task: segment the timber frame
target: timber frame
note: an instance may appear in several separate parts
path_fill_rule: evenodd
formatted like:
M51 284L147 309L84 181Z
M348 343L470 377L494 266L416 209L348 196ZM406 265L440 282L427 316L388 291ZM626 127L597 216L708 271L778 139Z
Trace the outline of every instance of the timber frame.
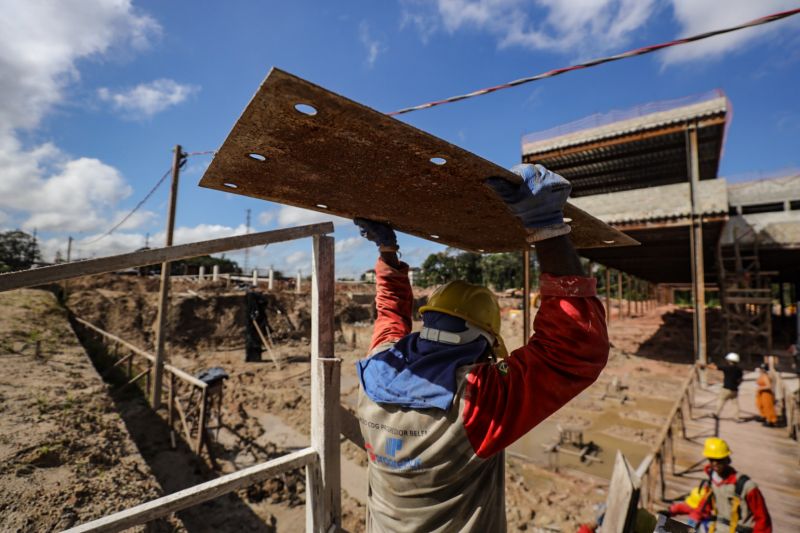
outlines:
M341 528L340 461L340 428L342 416L349 434L353 434L358 423L339 403L340 370L341 360L334 357L334 238L326 235L333 232L333 223L326 222L311 225L219 239L144 251L0 275L0 291L44 285L62 280L248 247L309 237L313 240L312 302L311 319L311 446L286 455L212 480L69 529L70 532L120 531L140 525L295 469L305 467L307 480L306 531L326 533ZM84 321L77 319L85 326L130 350L132 355L118 360L127 363L135 353L149 362L143 376L167 371L172 385L178 378L207 394L207 384L168 364L156 365L152 355ZM198 451L202 445L202 432L198 430L195 445Z

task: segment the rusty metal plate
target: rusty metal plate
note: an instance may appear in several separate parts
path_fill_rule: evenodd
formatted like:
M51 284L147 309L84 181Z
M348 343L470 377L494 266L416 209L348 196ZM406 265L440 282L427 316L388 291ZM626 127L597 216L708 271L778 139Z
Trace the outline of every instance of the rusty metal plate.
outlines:
M522 250L526 245L525 230L519 221L483 182L489 176L500 176L518 183L520 179L507 170L445 141L278 69L272 69L234 127L200 181L201 186L323 212L347 218L361 217L388 222L399 231L465 250L492 252ZM569 204L564 212L571 220L573 242L580 248L632 245L638 242ZM306 114L295 107L301 104L312 107L314 114Z

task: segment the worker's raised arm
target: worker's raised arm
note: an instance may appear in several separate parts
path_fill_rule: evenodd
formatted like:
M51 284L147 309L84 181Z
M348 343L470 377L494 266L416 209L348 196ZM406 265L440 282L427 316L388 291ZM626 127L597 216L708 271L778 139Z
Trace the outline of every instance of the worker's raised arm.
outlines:
M384 223L358 218L353 221L359 228L362 236L377 244L381 255L375 266L376 282L376 307L377 315L369 351L370 355L378 348L400 339L411 332L413 296L408 277L408 265L399 261L397 255L398 247L395 234L391 227Z
M564 223L562 210L570 191L570 185L565 179L538 165L520 165L514 169L526 181L518 186L501 179L492 179L488 183L502 198L528 229L530 242L535 243L543 273L540 279L541 306L534 323L535 332L526 345L513 352L505 361L492 365L477 365L469 375L463 415L465 427L477 456L488 457L511 444L594 382L606 363L609 349L604 308L596 296L596 281L584 276L579 259L567 235L571 229Z

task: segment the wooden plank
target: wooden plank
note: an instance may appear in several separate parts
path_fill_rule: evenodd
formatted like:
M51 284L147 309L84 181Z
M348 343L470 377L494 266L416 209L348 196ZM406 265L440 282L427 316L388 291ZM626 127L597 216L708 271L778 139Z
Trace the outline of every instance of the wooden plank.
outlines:
M334 232L333 224L329 221L316 224L217 239L123 254L101 258L49 266L30 270L0 274L0 291L4 291L50 283L83 276L112 272L129 268L161 263L272 243L282 242Z
M122 345L139 355L146 358L151 362L155 362L155 356L152 354L134 345L115 335L102 329L79 317L74 317L76 321L100 334L105 337ZM204 388L208 385L201 380L182 370L169 364L164 365L165 370L174 374L183 380L199 388Z
M166 516L170 514L218 497L298 468L315 463L318 455L312 448L306 448L275 459L259 464L177 492L137 506L67 530L65 533L108 532L116 532Z
M315 236L313 240L313 258L311 324L311 445L319 455L319 481L311 473L307 473L307 531L326 533L333 526L341 526L341 505L340 424L339 416L340 390L340 370L341 360L334 358L334 336L335 332L334 309L334 238L325 236Z
M617 451L606 503L606 511L602 529L606 533L626 533L630 531L634 522L640 486L638 478L628 462L621 452Z
M493 252L522 250L528 246L525 228L494 192L484 185L485 179L497 176L519 184L520 178L506 169L391 117L359 104L283 71L273 68L236 123L201 180L201 186L314 210L347 218L361 217L388 222L398 230L426 239L468 250ZM564 215L571 219L571 237L578 248L634 245L636 241L569 203ZM296 105L312 106L313 116L297 111Z

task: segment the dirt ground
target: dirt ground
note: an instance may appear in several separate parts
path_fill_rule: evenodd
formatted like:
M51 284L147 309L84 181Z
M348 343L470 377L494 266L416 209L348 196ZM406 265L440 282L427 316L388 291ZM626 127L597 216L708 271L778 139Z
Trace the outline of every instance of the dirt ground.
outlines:
M162 491L150 468L141 457L103 383L71 330L66 314L51 293L37 290L24 290L0 294L0 360L3 369L0 379L0 530L25 532L58 531L132 506L161 495ZM182 530L179 520L150 524L149 531Z
M206 457L197 458L182 441L172 450L164 412L152 413L141 394L115 395L115 406L163 493L168 493L308 445L309 424L309 379L310 295L291 292L268 293L267 313L276 350L263 353L264 363L244 363L244 292L223 282L198 283L184 278L173 284L168 347L170 363L192 373L218 365L227 371L221 421L214 447L220 470L212 470ZM512 447L508 456L507 481L507 505L510 530L539 529L557 531L574 531L580 523L592 521L605 497L605 489L616 449L622 449L634 466L645 455L673 400L672 395L688 369L675 361L691 350L691 322L685 321L685 312L665 307L638 317L612 322L610 332L613 346L610 363L598 382ZM180 513L179 518L190 532L210 527L217 531L301 531L305 528L304 475L298 471ZM67 306L72 313L145 349L152 350L158 285L156 278L103 276L70 282ZM342 358L342 404L354 408L358 389L354 363L367 351L374 312L372 286L344 283L336 288L337 329L336 356ZM362 531L367 490L365 453L346 441L343 447L343 496L344 526L351 531ZM551 470L552 460L542 447L558 437L559 426L582 430L584 439L599 444L598 462L586 464L567 454L558 454L558 473ZM510 348L522 342L522 314L515 299L504 299L503 333ZM664 335L673 340L668 357L647 352L649 340ZM97 362L104 351L84 332L83 343L91 345ZM142 495L136 504L153 496ZM425 293L414 294L422 302Z

